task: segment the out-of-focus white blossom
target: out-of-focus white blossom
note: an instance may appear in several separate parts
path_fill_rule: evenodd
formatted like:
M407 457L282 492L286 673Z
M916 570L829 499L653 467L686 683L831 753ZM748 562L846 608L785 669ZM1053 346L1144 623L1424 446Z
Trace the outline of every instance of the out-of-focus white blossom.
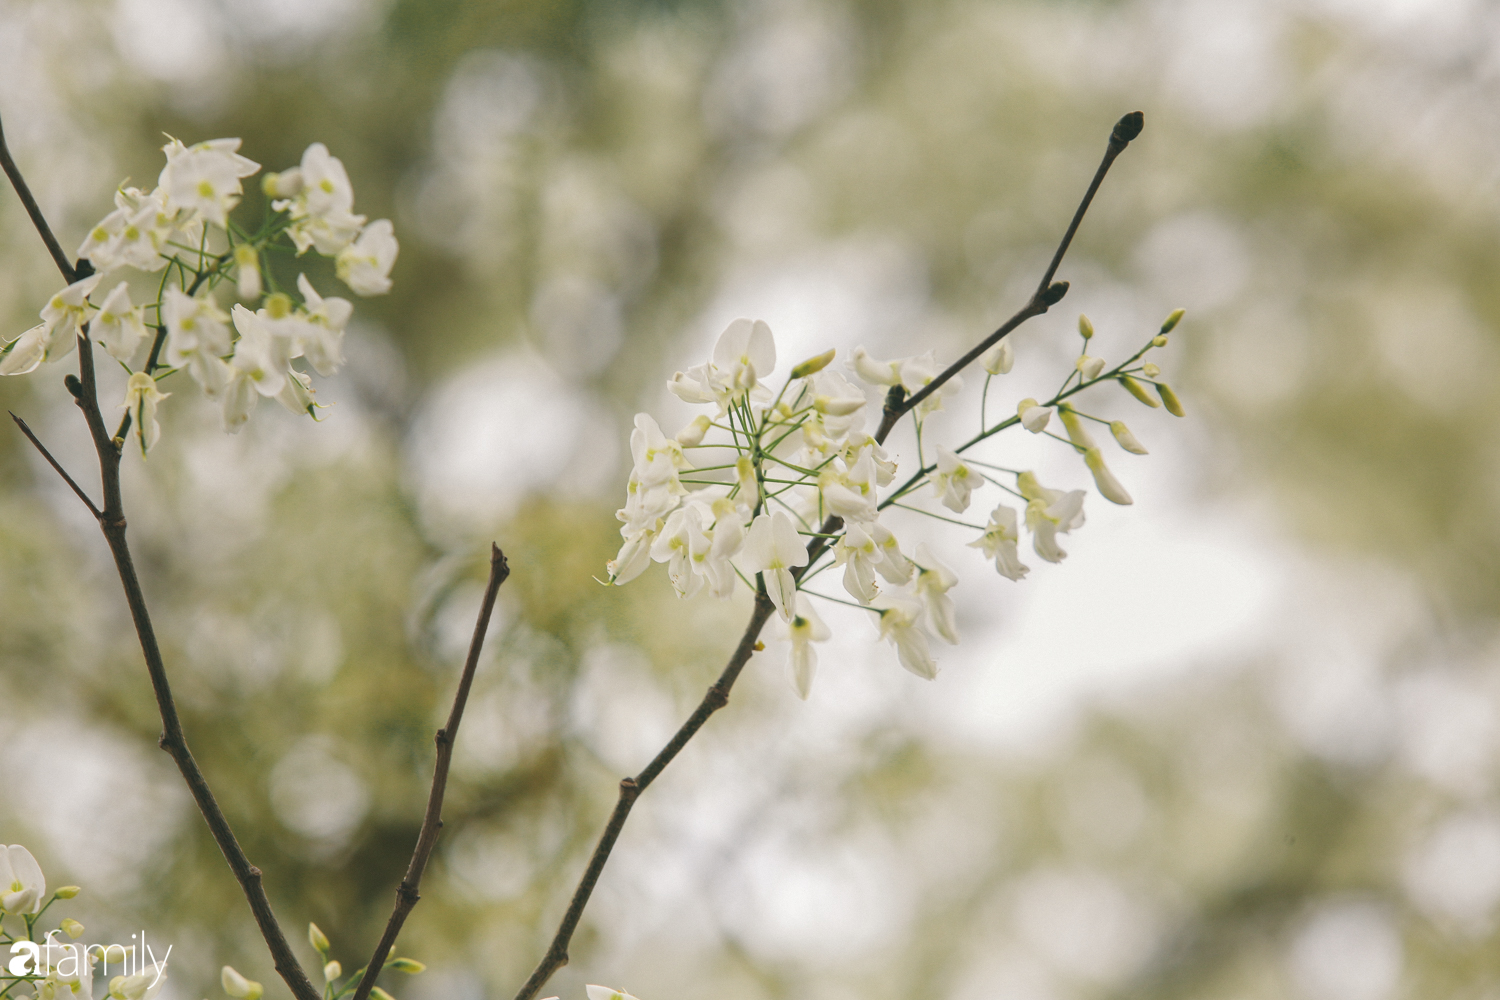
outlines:
M781 510L758 516L752 523L742 546L742 566L749 572L764 573L765 589L784 620L790 620L797 585L791 569L807 565L807 551L790 517Z
M816 613L808 597L800 591L795 598L795 612L788 624L790 647L790 668L795 690L801 699L808 699L818 659L812 643L828 641L832 632Z
M368 297L388 293L393 285L389 276L399 250L392 223L385 219L379 219L366 226L355 241L338 252L335 262L337 276L359 295Z
M238 202L242 193L241 179L258 172L260 165L237 153L242 141L235 137L200 142L188 148L175 138L162 148L168 160L159 177L167 213L182 211L195 212L205 220L221 227L227 223L227 214Z
M896 648L900 664L910 672L928 680L934 679L939 668L931 653L927 637L919 626L924 610L919 602L903 597L883 595L872 604L872 609L878 616L879 634Z
M1007 374L1012 370L1014 363L1014 347L1008 338L1003 338L979 357L981 366L989 375L998 375Z
M142 315L142 309L132 304L127 283L122 281L109 293L91 322L91 333L104 347L111 356L124 363L129 363L147 334Z
M1101 494L1111 502L1121 505L1130 505L1134 502L1130 495L1114 476L1105 463L1100 450L1096 447L1089 447L1084 454L1085 464L1089 469Z
M935 475L933 479L934 491L944 505L953 511L961 513L967 509L973 489L983 483L983 476L964 462L953 452L939 444Z
M318 253L328 256L339 254L360 234L366 217L353 214L353 190L342 162L331 155L322 143L313 143L305 150L299 167L267 178L268 193L282 197L272 203L276 211L288 211L293 221L287 232L301 254L313 246Z
M160 392L154 379L144 372L135 372L129 377L125 399L121 408L126 410L133 418L133 432L136 436L144 455L159 441L160 428L156 415L158 404L169 395Z
M1034 434L1039 434L1047 427L1052 412L1050 408L1040 406L1034 398L1023 398L1018 404L1017 414L1023 427L1028 431Z
M981 538L967 544L982 550L986 556L994 560L997 571L1003 576L1014 581L1020 581L1029 571L1029 567L1020 562L1017 546L1019 539L1017 511L1001 503L992 511L984 533Z
M951 644L957 644L959 640L957 631L955 607L947 592L959 582L956 574L939 560L925 545L918 545L914 561L917 567L917 575L914 583L917 596L925 609L929 625L936 634Z
M39 866L29 851L22 845L0 845L0 913L21 915L39 913L45 892L45 878Z
M1138 440L1123 421L1116 421L1110 423L1110 430L1119 445L1125 450L1132 453L1143 455L1148 454L1147 450Z

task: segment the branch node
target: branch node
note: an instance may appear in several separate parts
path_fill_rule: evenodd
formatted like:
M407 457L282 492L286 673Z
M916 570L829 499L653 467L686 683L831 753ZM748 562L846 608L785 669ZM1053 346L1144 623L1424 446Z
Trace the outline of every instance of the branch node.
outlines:
M729 694L716 684L710 687L705 697L704 702L712 713L728 705Z
M65 388L75 399L81 403L84 398L84 392L82 384L76 375L70 373L65 376L64 381Z
M1142 112L1136 111L1127 114L1120 119L1113 128L1110 140L1111 144L1122 148L1139 136L1144 128L1144 116Z
M1068 281L1056 281L1049 285L1041 296L1041 300L1044 306L1049 308L1061 301L1068 291L1070 286Z
M247 871L247 876L251 879L258 881L262 878L262 872L258 867L252 864L249 867Z
M95 270L91 262L80 257L74 264L73 269L75 276L75 280L81 280L94 274Z
M446 746L451 744L446 728L439 728L436 732L434 737L435 743L438 747Z

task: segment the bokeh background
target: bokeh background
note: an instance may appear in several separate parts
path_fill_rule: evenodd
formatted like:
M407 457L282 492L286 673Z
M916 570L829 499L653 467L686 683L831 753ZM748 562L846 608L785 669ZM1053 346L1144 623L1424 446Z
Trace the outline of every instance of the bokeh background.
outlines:
M642 407L679 422L664 377L700 360L729 318L770 321L785 365L829 347L953 357L1024 302L1120 114L1143 109L1148 128L1116 166L1060 274L1074 285L1063 304L1016 335L1020 361L995 398L1038 394L1067 366L1078 311L1092 316L1106 358L1132 350L1174 306L1189 312L1161 363L1190 410L1181 421L1106 393L1097 410L1127 418L1153 454L1112 461L1137 503L1114 509L1093 496L1067 561L1010 584L953 534L921 528L959 570L960 645L931 684L901 671L861 612L836 607L811 701L797 701L776 648L750 665L731 702L639 804L551 993L605 981L647 998L829 998L1484 1000L1499 996L1500 456L1494 383L1500 372L1500 6L1486 0L703 0L0 0L0 109L11 146L66 247L76 246L124 177L150 185L163 138L243 137L247 155L277 170L321 140L348 165L361 213L394 219L403 246L389 297L359 303L347 369L318 388L335 405L321 426L263 405L240 436L224 436L190 385L173 390L160 449L126 461L130 530L192 743L293 937L316 919L348 969L373 945L415 837L440 724L476 608L490 538L513 565L458 749L443 838L399 950L430 963L426 975L384 983L401 1000L508 998L541 954L624 774L636 771L697 700L730 651L747 606L674 599L659 569L623 589L594 582L616 545L629 419ZM85 886L71 910L97 942L139 930L174 947L167 1000L213 997L225 961L282 993L241 898L156 738L159 725L107 551L84 511L15 432L0 434L0 842L28 844L55 883ZM15 337L59 282L10 192L0 199L0 316ZM26 417L89 484L85 431L60 383L65 365L0 383L0 403ZM1023 440L1012 453L1064 486L1089 485L1081 464ZM977 381L943 426L968 426Z

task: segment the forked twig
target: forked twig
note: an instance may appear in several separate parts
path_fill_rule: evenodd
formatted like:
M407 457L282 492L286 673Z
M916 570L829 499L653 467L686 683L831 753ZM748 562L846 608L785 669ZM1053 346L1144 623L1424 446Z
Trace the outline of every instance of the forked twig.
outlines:
M375 984L405 920L420 898L419 887L427 863L434 848L442 825L441 812L454 743L471 688L499 588L509 575L508 564L502 551L492 543L489 578L471 641L467 658L446 725L435 734L436 756L433 779L425 816L408 869L397 890L397 900L382 936L351 999L366 1000Z
M7 411L23 433L85 505L97 520L102 518L102 514L85 492L39 440L24 420L13 412Z
M574 893L560 925L540 963L516 995L515 1000L533 1000L553 974L568 962L568 945L635 800L683 748L714 712L726 705L732 687L755 648L760 632L775 608L762 587L757 593L754 611L739 644L719 678L710 687L697 708L669 742L638 776L621 780L618 800ZM882 445L899 418L1026 320L1043 313L1063 298L1069 285L1052 280L1094 196L1115 159L1143 129L1144 117L1140 111L1124 115L1112 130L1107 151L1031 299L1001 327L952 364L918 392L907 398L900 385L891 388L875 440ZM827 537L816 537L808 544L809 567L827 547ZM820 529L820 535L834 535L843 521L831 516ZM799 577L804 568L792 571Z

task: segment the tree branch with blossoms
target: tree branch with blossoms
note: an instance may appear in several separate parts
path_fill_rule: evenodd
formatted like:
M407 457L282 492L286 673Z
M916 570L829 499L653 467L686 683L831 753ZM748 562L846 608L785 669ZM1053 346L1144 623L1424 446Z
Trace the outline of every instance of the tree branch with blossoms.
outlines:
M246 229L229 217L242 195L241 181L261 168L238 153L240 139L219 139L187 146L173 138L164 148L167 161L154 191L120 188L114 208L84 239L77 264L69 264L8 149L0 125L0 161L67 284L41 311L42 323L0 347L0 375L23 375L78 350L79 372L64 379L88 426L99 464L103 504L97 505L19 416L16 424L99 522L119 574L162 720L159 745L172 756L226 861L239 882L278 972L298 1000L326 1000L353 991L363 1000L384 967L420 972L421 964L405 958L386 961L396 934L418 898L417 888L438 834L449 760L499 586L509 572L499 548L492 549L490 580L448 725L437 733L438 754L427 813L391 919L370 963L336 992L337 963L324 962L325 990L314 986L291 950L262 884L262 871L249 862L188 745L127 538L119 472L127 433L133 429L143 457L159 440L158 406L169 397L156 384L182 371L219 405L223 430L235 433L247 422L259 397L272 397L294 412L316 417L311 377L292 363L299 357L319 375L331 375L342 363L342 340L353 306L343 298L321 296L303 274L296 279L300 302L277 288L264 256L283 237L300 256L310 249L335 259L336 276L359 295L384 294L398 249L390 221L354 215L352 190L342 164L318 142L309 147L297 168L264 177L263 190L272 201L258 229ZM130 373L119 430L110 435L100 408L93 350L95 341ZM40 871L24 848L12 847L9 857L25 871L8 879L21 888L0 898L0 918L36 904L30 884L42 885ZM129 278L157 274L154 303L134 305ZM223 981L230 996L259 998L260 988L226 967ZM241 303L225 314L214 292L231 278ZM122 278L97 305L92 299L106 275ZM150 1000L135 983L113 1000ZM309 935L326 960L327 939L313 926ZM29 979L53 982L54 972L45 970ZM26 910L28 941L36 910Z
M1014 489L957 456L1019 422L1039 434L1056 408L1106 500L1130 504L1067 399L1104 382L1116 382L1153 407L1136 376L1155 377L1154 365L1133 366L1153 346L1161 346L1182 313L1174 313L1141 352L1108 372L1084 351L1058 392L1044 404L1023 399L1017 415L989 426L982 405L980 433L952 450L939 446L936 457L881 500L879 490L895 482L896 464L882 446L903 415L914 416L920 457L922 419L962 386L959 372L978 359L986 370L985 397L993 377L1008 372L1015 359L1006 335L1061 301L1069 284L1053 280L1090 204L1115 159L1143 129L1144 115L1135 111L1114 125L1105 155L1031 298L1017 313L952 364L940 368L933 353L881 362L855 347L850 368L863 382L886 391L882 418L874 436L861 430L867 392L830 368L832 349L797 366L775 396L763 381L776 366L772 331L763 321L737 320L719 338L710 361L673 377L667 387L687 403L716 406L716 416L700 415L670 439L649 414L638 414L630 441L633 465L620 518L624 544L608 568L610 584L623 585L660 561L680 598L706 591L726 599L753 576L754 608L728 664L685 723L640 774L621 780L616 803L545 954L515 999L532 1000L568 958L569 943L635 801L728 698L773 614L786 624L793 684L800 697L808 698L817 663L814 645L832 636L809 599L810 595L868 608L905 669L930 680L938 672L923 625L951 644L959 641L950 590L958 577L921 545L908 557L879 515L894 506L951 522L955 519L899 502L925 483L956 514L967 509L973 490L989 483L1026 501L1026 521L1039 557L1056 563L1066 557L1055 537L1083 524L1083 492L1047 489L1029 472L1014 472ZM983 549L1002 575L1018 581L1029 569L1019 561L1017 512L1001 503L971 546ZM845 565L844 584L853 602L812 593L805 585L831 565ZM1110 427L1123 448L1145 453L1122 422ZM1164 382L1156 385L1171 412L1181 416L1181 406ZM599 987L589 987L591 1000L629 996ZM713 456L705 465L690 462L688 452ZM1081 317L1085 348L1093 328ZM892 589L883 595L877 576Z

